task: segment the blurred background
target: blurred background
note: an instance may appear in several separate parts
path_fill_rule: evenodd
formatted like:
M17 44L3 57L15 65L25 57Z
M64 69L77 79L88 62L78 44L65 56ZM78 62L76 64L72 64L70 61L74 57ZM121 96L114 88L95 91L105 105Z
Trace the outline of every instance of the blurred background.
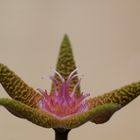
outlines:
M58 0L0 0L0 63L3 63L7 65L19 75L25 81L31 86L35 88L47 88L49 91L51 82L48 77L42 81L41 77L45 75L47 77L52 74L50 67L55 67L59 49L62 39L65 33L69 36L73 49L79 73L84 75L81 85L83 92L96 96L130 83L140 80L140 0ZM101 125L96 125L90 122L78 128L71 131L69 136L69 140L86 140L84 139L95 140L139 140L140 138L140 96L124 108L114 114L110 121ZM0 139L7 140L37 140L41 139L52 140L54 139L54 134L52 130L39 127L25 120L19 119L12 115L6 110L0 106ZM0 85L0 97L8 97L8 96Z

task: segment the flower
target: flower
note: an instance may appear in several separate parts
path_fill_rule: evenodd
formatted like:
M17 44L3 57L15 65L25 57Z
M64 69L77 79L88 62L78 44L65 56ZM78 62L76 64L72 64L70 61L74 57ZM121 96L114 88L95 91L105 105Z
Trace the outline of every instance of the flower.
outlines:
M53 69L55 75L50 77L53 83L52 88L49 95L47 91L41 89L35 90L29 86L19 77L12 71L8 67L3 64L0 64L0 82L3 87L12 99L6 98L0 98L0 105L4 106L4 107L14 115L18 117L26 119L37 125L44 127L49 128L68 130L78 127L85 123L89 121L93 122L97 124L103 123L108 121L113 114L115 112L123 107L138 96L140 95L140 81L133 83L112 91L96 97L92 98L86 98L90 94L83 94L80 90L80 83L81 79L78 78L77 69L75 63L71 46L67 35L65 35L60 49L56 70Z

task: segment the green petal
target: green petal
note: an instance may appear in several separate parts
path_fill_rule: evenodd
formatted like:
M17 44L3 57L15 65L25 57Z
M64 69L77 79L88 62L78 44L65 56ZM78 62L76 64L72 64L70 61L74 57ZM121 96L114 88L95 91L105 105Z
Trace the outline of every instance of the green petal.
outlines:
M120 106L116 104L106 104L98 106L97 107L86 112L81 113L76 115L71 116L64 119L59 119L45 112L38 110L40 109L33 108L22 103L18 101L4 98L0 99L0 105L4 106L6 108L14 115L18 117L27 119L28 120L37 125L47 128L57 128L70 129L78 127L90 120L93 120L99 116L104 113L104 110L110 110L112 109L117 110Z
M64 120L63 121L63 127L66 129L70 129L75 128L80 126L88 121L93 121L105 113L105 111L109 112L113 114L113 111L115 111L119 109L120 107L120 105L119 104L109 103L107 104L100 105L96 107L89 110L89 111L78 114Z
M65 35L62 42L60 49L57 63L56 69L66 80L67 78L72 71L76 69L76 66L73 53L69 39L67 35ZM74 86L78 81L78 78L77 77L73 79L70 85L69 90L71 91ZM76 91L76 95L80 94L80 87L78 87Z
M90 109L91 108L93 108L99 105L105 104L108 103L113 103L121 105L121 108L128 104L130 102L138 96L140 95L140 80L139 82L133 83L125 86L119 89L114 90L108 93L105 93L104 95L96 97L92 99L89 99L88 101ZM111 117L112 113L110 115L110 111L106 110L108 112L106 112L98 118L93 120L93 122L98 123L103 123L107 121ZM113 112L114 114L114 111Z
M33 107L36 107L36 104L41 97L34 89L30 87L20 78L12 71L6 66L2 64L0 64L0 83L1 83L3 87L12 98L22 102L23 103L24 103Z
M107 122L115 112L121 108L121 105L119 104L114 104L112 103L110 104L104 108L95 115L94 116L91 121L92 122L97 123L95 124L99 124Z
M0 101L0 105L4 106L4 107L14 115L18 117L27 119L28 120L37 125L48 128L56 127L58 126L58 122L57 119L56 119L52 116L35 108L33 108L22 103L18 101L5 98L1 98Z

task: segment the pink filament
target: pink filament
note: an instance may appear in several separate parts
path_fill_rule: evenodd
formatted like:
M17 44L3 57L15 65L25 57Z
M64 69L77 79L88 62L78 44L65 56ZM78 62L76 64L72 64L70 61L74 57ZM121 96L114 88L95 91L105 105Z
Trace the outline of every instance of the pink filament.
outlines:
M64 80L64 79L57 71L53 69L53 70L59 77L61 81L60 83L55 77L51 76L50 79L52 80L54 87L54 93L50 94L48 94L46 90L44 91L40 89L38 89L42 95L42 99L39 102L39 108L44 111L50 113L55 116L59 118L64 118L78 113L87 111L88 107L88 106L85 100L86 97L90 95L88 94L84 94L86 95L81 94L77 97L75 94L76 89L79 85L81 80L81 78L73 88L72 92L70 92L68 91L69 85L72 79L78 76L77 74L73 74L77 72L77 69L70 73L67 80ZM58 85L58 90L57 90L56 86L57 87Z

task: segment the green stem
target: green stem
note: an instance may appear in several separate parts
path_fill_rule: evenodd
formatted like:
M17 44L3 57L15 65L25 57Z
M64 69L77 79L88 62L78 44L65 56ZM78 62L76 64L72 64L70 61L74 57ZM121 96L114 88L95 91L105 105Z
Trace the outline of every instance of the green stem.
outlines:
M70 130L58 129L54 129L55 131L55 140L68 140L68 134Z

